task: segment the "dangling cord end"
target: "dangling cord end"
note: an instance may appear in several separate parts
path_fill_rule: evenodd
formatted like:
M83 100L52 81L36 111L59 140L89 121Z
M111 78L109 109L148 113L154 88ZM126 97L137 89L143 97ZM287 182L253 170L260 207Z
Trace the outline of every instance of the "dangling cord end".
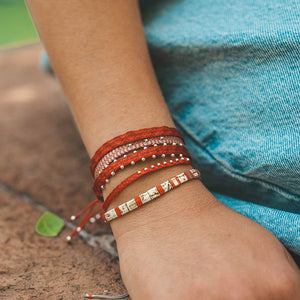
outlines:
M122 295L115 296L103 295L94 295L86 293L85 296L85 298L89 298L90 299L94 298L103 299L122 299L128 297L130 296L128 295L130 294L126 293Z
M99 203L99 199L97 199L92 202L85 208L75 216L71 216L69 219L70 221L74 221L75 220L85 212L86 212L85 216L84 217L76 227L74 231L68 236L66 238L66 242L69 243L70 243L72 238L82 230L82 229L89 220L92 224L94 220L95 221L101 218L101 216L98 212L102 211L102 205L103 204ZM95 207L96 206L100 206L100 209L97 209L94 213L93 211ZM95 213L96 215L94 219L94 217Z

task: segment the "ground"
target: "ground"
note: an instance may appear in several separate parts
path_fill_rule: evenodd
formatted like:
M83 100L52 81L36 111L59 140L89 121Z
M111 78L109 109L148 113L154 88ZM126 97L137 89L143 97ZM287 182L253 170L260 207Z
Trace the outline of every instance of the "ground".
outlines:
M71 245L66 244L65 238L71 231L69 222L57 238L49 238L38 235L34 229L36 222L44 211L51 211L66 220L71 215L79 211L95 198L91 188L92 178L89 172L89 159L74 124L69 111L64 101L60 86L56 80L39 69L39 58L43 47L39 44L22 48L0 52L0 212L0 299L82 299L85 293L117 295L126 291L121 279L115 249L111 243L112 237L109 227L105 224L89 225L87 230L90 234L73 240ZM98 244L98 248L90 246Z

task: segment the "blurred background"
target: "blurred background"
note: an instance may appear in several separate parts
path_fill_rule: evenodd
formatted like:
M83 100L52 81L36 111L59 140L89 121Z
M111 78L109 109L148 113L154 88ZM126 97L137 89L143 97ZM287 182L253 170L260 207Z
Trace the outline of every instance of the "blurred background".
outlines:
M22 46L39 42L39 38L28 12L25 4L23 0L0 0L0 50L7 49Z

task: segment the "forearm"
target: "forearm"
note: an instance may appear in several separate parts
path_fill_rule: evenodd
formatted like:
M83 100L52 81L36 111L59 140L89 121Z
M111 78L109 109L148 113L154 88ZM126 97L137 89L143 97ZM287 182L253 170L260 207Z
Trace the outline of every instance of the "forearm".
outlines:
M28 3L43 42L49 55L52 65L61 84L88 152L92 156L99 146L108 140L127 131L149 127L166 125L173 127L174 125L163 98L155 76L149 56L141 22L137 1L132 0L96 1L91 0L82 2L78 0L66 1L50 1L28 0ZM205 204L215 198L198 182L191 182L182 187L175 192L164 196L164 201L150 205L129 217L134 224L136 217L143 221L143 216L160 217L169 214L168 210L172 205L172 212L180 211L185 208L191 208L194 204L199 206L199 195ZM113 206L119 204L177 174L188 168L187 166L178 166L159 171L144 178L126 188L114 202ZM108 194L114 186L133 172L149 163L145 162L125 169L112 179L105 189L104 196ZM118 227L119 219L113 223L113 229ZM120 225L118 232L122 232L125 227ZM130 228L129 221L126 229Z
M163 98L154 73L147 49L137 1L133 0L97 1L82 1L78 0L54 1L27 0L29 7L56 74L62 86L82 137L90 156L92 156L99 146L109 139L126 131L148 127L165 125L170 126L174 125Z

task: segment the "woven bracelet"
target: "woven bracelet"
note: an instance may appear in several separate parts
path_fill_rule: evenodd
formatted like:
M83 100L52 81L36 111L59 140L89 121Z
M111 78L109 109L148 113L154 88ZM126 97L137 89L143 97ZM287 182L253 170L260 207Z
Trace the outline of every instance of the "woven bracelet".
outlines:
M200 178L201 174L197 169L191 169L188 171L180 174L164 182L159 185L154 187L132 199L108 211L101 216L107 224L108 223L113 220L132 211L146 203L147 203L157 198L171 190L188 181L195 179Z

